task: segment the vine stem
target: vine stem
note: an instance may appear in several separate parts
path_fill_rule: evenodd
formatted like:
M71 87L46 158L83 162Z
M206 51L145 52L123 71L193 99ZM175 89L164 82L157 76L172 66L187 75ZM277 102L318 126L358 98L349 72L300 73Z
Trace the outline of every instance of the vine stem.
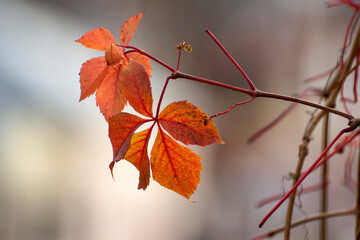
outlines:
M325 149L315 162L311 165L301 178L297 181L289 191L275 206L263 219L260 223L259 226L261 228L269 218L283 203L297 188L303 181L312 171L317 165L329 150L337 141L343 134L355 130L354 126L350 126L340 131L338 134Z
M349 210L341 211L325 213L322 213L309 217L296 221L291 224L291 228L296 227L303 224L313 221L327 219L335 217L350 215L357 213L355 209L351 209ZM280 227L280 228L275 229L268 232L252 239L253 240L260 240L268 237L272 237L277 234L284 231L284 227Z
M319 109L341 116L350 120L355 118L352 115L324 105L319 104L303 99L295 97L272 93L267 92L256 89L257 90L250 90L226 84L211 80L187 74L180 72L176 72L172 75L174 79L178 78L182 78L195 81L204 83L228 89L246 94L253 98L259 97L270 98L291 102L293 102Z
M244 77L247 82L249 86L252 90L256 90L256 88L252 81L250 79L245 72L240 66L228 52L223 46L210 31L209 29L205 30L205 31L214 41L218 46L232 62L234 64Z
M170 79L172 78L172 76L168 76L166 79L164 86L161 93L157 107L155 118L154 118L155 120L158 119L159 114L160 110L160 108L164 95Z
M260 91L258 90L257 98L258 97L262 97L271 98L288 101L297 103L313 107L319 109L327 111L346 118L349 120L353 119L355 117L350 114L335 109L324 105L322 105L312 102L299 98L283 95L266 92Z
M126 46L118 45L118 46L135 50L137 52L148 57L166 68L172 72L170 79L174 79L181 78L199 82L212 85L219 87L224 88L243 93L248 95L252 98L261 97L270 98L292 102L293 102L309 106L329 112L347 118L349 121L355 117L350 114L337 110L333 108L302 99L300 98L262 91L255 88L255 87L249 78L241 68L236 62L228 53L214 36L213 40L214 39L218 45L234 63L238 68L247 80L251 88L252 89L246 89L208 79L184 73L183 73L168 65L159 59L144 51L138 48L131 46ZM207 33L213 36L209 30L207 30Z
M180 62L182 51L179 51L178 59L176 71L178 71L179 70Z
M148 53L138 48L132 46L116 45L124 48L132 49L141 54L146 56L156 62L169 70L173 73L177 71L175 68L173 68L164 62Z
M254 97L250 99L242 102L237 103L232 106L227 110L223 112L218 113L214 115L210 116L210 120L212 118L218 117L218 116L226 114L236 107L240 105L242 105L250 102L254 100L255 99Z

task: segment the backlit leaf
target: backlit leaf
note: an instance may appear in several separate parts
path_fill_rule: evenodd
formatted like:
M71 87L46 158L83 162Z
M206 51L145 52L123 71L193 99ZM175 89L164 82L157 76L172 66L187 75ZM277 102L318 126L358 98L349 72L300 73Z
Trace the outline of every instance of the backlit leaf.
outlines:
M93 94L98 88L107 74L107 64L104 57L100 57L96 58L93 58L89 60L84 63L83 64L79 74L80 76L81 95L79 101L81 101L87 97Z
M129 52L131 53L127 53L127 57L132 59L136 61L137 62L141 63L144 67L146 71L149 76L150 79L151 77L151 73L152 67L151 69L150 59L147 57L137 52Z
M132 52L125 54L124 49L118 46L112 34L106 28L98 28L88 32L76 41L89 48L105 51L105 57L100 57L89 60L83 64L80 73L80 84L81 90L80 101L93 94L97 91L96 96L96 102L105 118L107 120L112 116L121 112L124 108L129 98L129 102L134 109L145 116L152 117L152 100L150 84L151 68L149 58L138 53ZM142 17L143 13L129 18L123 25L120 35L120 43L126 45L130 42ZM132 65L127 69L130 59L134 59Z
M120 113L113 116L108 120L109 126L109 137L111 141L113 149L113 160L110 166L111 172L114 163L119 161L124 158L125 155L129 148L131 141L132 136L138 127L147 121L147 120L141 118L137 116L127 113Z
M130 104L136 111L145 116L152 117L152 104L153 102L149 77L144 68L142 64L135 61L131 59L127 67L123 69L120 76L119 75L122 88L126 97Z
M102 83L99 88L96 94L96 102L105 118L107 121L111 117L121 112L124 108L127 102L122 90L121 85L118 80L119 78L119 72L122 65L114 65L109 67L108 72Z
M176 192L189 199L196 189L197 185L200 181L200 171L202 170L201 166L200 157L187 148L180 145L170 137L169 137L160 127L153 147L151 153L151 167L153 179L163 186Z
M132 38L142 17L143 13L140 13L140 14L130 17L123 25L120 34L120 44L123 45L128 45Z
M148 143L150 138L152 127L150 128L138 133L135 133L132 138L130 147L124 158L135 166L139 171L139 182L138 189L142 189L145 190L149 184L150 178L150 163L148 155Z
M218 131L213 122L206 114L201 111L201 109L185 101L180 101L178 102L174 102L170 104L160 113L159 117L159 121L162 127L174 138L178 140L187 145L192 144L203 146L216 143L224 143L219 136Z
M107 29L103 28L99 28L90 31L85 34L75 42L80 43L86 47L97 50L104 51L110 45L108 44L115 43L116 45L116 41L113 36Z

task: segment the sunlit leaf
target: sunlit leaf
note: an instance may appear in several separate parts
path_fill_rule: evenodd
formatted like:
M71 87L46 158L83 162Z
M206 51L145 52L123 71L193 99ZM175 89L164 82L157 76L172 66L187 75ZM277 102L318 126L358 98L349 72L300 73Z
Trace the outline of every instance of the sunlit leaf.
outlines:
M80 76L81 95L79 101L81 101L87 97L93 94L99 87L105 77L107 73L108 67L107 69L107 64L104 57L99 57L97 58L93 58L89 60L84 63L83 64L79 74Z
M119 161L124 158L125 155L129 148L131 141L131 139L137 128L147 121L147 120L141 118L137 116L127 113L120 113L115 115L109 119L108 124L109 122L109 137L111 141L113 149L113 160L110 166L111 171L114 163Z
M170 137L160 128L157 135L154 145L151 152L151 167L153 179L163 186L174 191L183 196L189 199L196 189L197 185L200 181L201 161L200 157L187 148L180 145Z
M76 42L80 43L86 47L97 50L104 51L110 45L108 44L115 43L116 45L116 41L113 36L107 29L103 28L97 28L99 29L94 29L88 32L81 37Z
M201 109L185 101L181 101L179 102L174 102L169 105L160 113L159 117L159 121L162 127L174 138L178 140L187 145L192 144L203 146L216 143L224 143L219 136L218 131L213 122L206 114L201 111Z
M140 132L134 134L131 140L131 144L129 149L124 158L125 159L133 164L139 171L139 182L138 189L142 189L145 190L149 184L150 178L150 163L148 155L148 143L150 138L152 127Z
M128 45L132 38L142 17L143 13L139 13L141 14L138 14L129 18L123 25L120 34L120 44L123 45Z
M152 104L153 102L149 77L144 68L143 65L131 59L127 67L123 69L120 77L119 75L122 88L126 97L130 104L136 111L145 116L152 117Z
M137 62L141 63L144 67L150 79L151 77L151 73L152 67L151 69L150 59L147 57L137 52L129 52L131 53L127 53L127 57L136 61Z
M122 90L121 85L118 80L119 76L119 72L121 67L120 65L110 66L107 74L99 88L96 94L96 102L105 118L107 121L111 117L121 112L124 108L127 102Z

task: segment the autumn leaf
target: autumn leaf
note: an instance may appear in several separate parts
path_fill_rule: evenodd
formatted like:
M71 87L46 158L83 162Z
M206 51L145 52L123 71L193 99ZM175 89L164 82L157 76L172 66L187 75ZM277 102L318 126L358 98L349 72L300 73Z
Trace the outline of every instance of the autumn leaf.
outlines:
M202 112L200 108L196 107L190 103L187 103L187 101L181 101L179 102L174 102L169 105L163 110L159 116L159 121L161 125L174 139L178 140L187 145L192 144L203 146L216 143L224 143L221 139L215 126L212 119L209 119L206 114Z
M131 141L133 135L139 126L148 121L137 116L127 113L123 112L116 115L110 118L108 122L109 124L109 137L111 141L113 149L113 160L109 166L112 172L115 162L119 161L123 159L129 148Z
M126 77L131 77L132 81L135 79L138 84L147 86L150 90L145 92L147 100L151 95L150 80L149 82L151 70L150 61L147 57L137 53L130 52L127 54L122 47L118 46L112 34L107 29L99 28L90 31L75 41L80 43L86 47L102 51L105 51L105 56L91 59L83 64L80 71L80 85L81 89L80 102L97 91L96 96L96 102L105 118L108 121L110 117L120 113L124 108L128 100L134 109L147 116L152 114L149 103L145 109L134 107L139 104L131 102L132 100L142 98L143 96L134 97L130 100L124 95L130 92L135 92L137 89L123 89L134 85L132 84L125 84L130 81ZM143 14L141 13L130 18L122 27L120 35L120 43L127 46L134 34ZM144 69L141 74L132 74L130 70L126 70L131 59L137 63L142 65ZM134 78L139 76L144 82ZM132 64L135 68L139 69L141 67ZM149 76L144 78L144 71Z
M103 80L107 74L107 64L104 57L100 57L96 58L93 58L89 60L84 63L83 64L79 74L80 75L81 87L81 92L80 101L93 94L99 87Z
M132 39L135 32L144 12L129 18L123 25L120 34L120 41L121 45L128 45L131 40Z
M145 190L149 184L151 172L154 180L158 182L163 186L176 192L189 199L196 189L200 179L201 164L199 156L194 153L188 148L179 144L176 140L180 141L185 144L193 144L204 146L215 143L223 143L213 122L201 109L185 101L171 103L157 116L153 117L153 102L150 79L151 75L151 67L149 58L137 52L131 51L125 52L124 46L128 45L135 33L143 13L129 18L123 25L120 34L120 45L117 44L113 36L107 29L101 28L92 30L76 41L87 47L105 52L105 56L90 59L83 64L79 73L81 90L80 101L96 93L96 102L109 125L109 136L113 149L113 159L109 166L112 174L115 163L123 159L134 165L139 170L139 181L138 188ZM148 150L150 137L155 124L158 126L158 133L149 159ZM122 111L128 101L134 110L147 118L147 119ZM137 132L140 126L148 122L153 122L150 128Z
M142 189L145 190L149 184L150 178L150 164L148 154L148 143L151 135L152 127L140 132L134 134L131 140L131 146L126 154L124 158L131 163L138 169L140 174L139 178L139 182L138 189Z
M106 120L115 115L121 112L124 108L127 102L127 100L123 92L122 86L120 82L119 73L120 73L121 65L107 66L107 73L98 90L96 94L96 103L99 107Z
M187 148L180 145L170 137L160 128L151 152L151 167L153 179L163 186L178 193L179 194L189 199L191 195L195 192L197 185L200 181L200 171L202 170L201 166L200 157Z
M147 57L137 52L129 52L128 54L127 52L127 57L134 60L139 63L141 63L144 67L146 71L147 75L148 73L149 78L151 78L151 73L152 67L151 69L150 59Z
M120 78L121 85L125 95L131 106L139 113L143 115L148 117L152 117L153 113L152 112L152 104L153 102L151 90L151 86L148 74L147 74L145 69L142 64L135 61L131 59L128 65L125 69L121 71Z
M102 51L105 51L108 46L112 43L116 43L116 41L111 33L106 29L102 28L98 28L90 31L81 37L80 39L76 40L76 42L80 43L85 46L85 47Z
M150 119L144 119L128 113L120 113L109 119L109 136L113 145L114 157L109 169L113 169L115 162L124 159L133 164L139 171L139 183L138 188L145 190L149 184L150 176L150 168L152 173L153 179L163 186L178 193L189 199L196 189L200 179L201 164L199 156L194 153L188 148L181 145L174 140L175 139L187 144L195 144L203 146L215 143L223 143L214 124L210 118L197 107L192 104L185 101L173 102L163 109L158 118L154 118L151 111L152 99L146 100L146 94L140 92L146 92L149 88L145 86L145 91L140 88L144 86L138 85L137 80L133 80L130 84L135 84L129 89L138 89L137 92L131 93L135 96L144 96L142 99L132 100L132 102L138 102L138 107L145 116L150 117ZM145 69L141 65L132 60L127 67L131 74L140 75L144 74ZM148 145L153 126L157 123L158 127L158 133L151 151L151 157L149 161L148 153ZM139 133L135 133L139 126L146 122L154 122L151 127ZM165 129L172 137L166 134ZM142 79L139 76L134 79ZM131 80L131 76L126 78Z

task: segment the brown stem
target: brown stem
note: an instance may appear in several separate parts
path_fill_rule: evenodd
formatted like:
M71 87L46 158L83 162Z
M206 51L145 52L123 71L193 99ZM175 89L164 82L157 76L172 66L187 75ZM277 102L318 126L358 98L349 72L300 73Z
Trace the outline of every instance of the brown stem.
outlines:
M290 227L293 228L312 221L321 220L335 217L344 216L348 215L355 214L356 211L353 209L350 210L340 211L328 213L322 213L309 217L293 222ZM272 230L267 233L262 235L264 237L272 237L277 234L284 231L284 227L279 227L279 228ZM258 237L253 239L264 239Z
M303 165L305 159L308 154L308 145L310 141L313 132L318 123L326 112L322 111L316 115L313 119L310 119L308 127L303 137L303 141L299 148L299 157L295 173L293 177L293 185L295 185L299 179L300 177ZM289 200L287 211L285 224L284 229L284 239L290 239L291 223L296 194L296 190L294 193L290 195Z
M321 213L325 214L328 210L328 190L327 186L324 185L321 190L321 196L320 209ZM324 115L323 130L323 137L322 150L323 150L327 147L328 143L329 123L329 114ZM327 234L326 227L327 223L326 218L324 218L320 220L320 239L322 240L326 240L326 232ZM322 165L321 172L321 182L325 184L328 180L328 163L327 161ZM324 157L325 159L326 157L327 153Z
M338 70L334 76L330 77L324 89L323 94L326 97L328 97L325 104L328 107L335 107L336 100L338 96L342 86L350 70L355 57L358 50L358 46L360 38L360 27L357 32L356 36L349 54L345 62L345 65L343 71ZM309 129L314 129L320 119L324 113L322 110L314 119L310 119L309 122L308 128L305 133L303 138L303 142L300 147L299 158L296 171L294 178L293 184L296 184L298 178L299 178L305 157L306 157L308 150L308 146L312 133ZM290 240L291 224L292 214L295 201L295 192L290 196L289 201L287 215L284 230L284 240Z
M358 159L357 176L357 184L356 199L355 214L356 212L355 229L356 239L359 239L360 231L360 151L359 151L358 155Z
M256 97L260 97L273 98L287 101L294 102L305 105L313 107L319 109L327 111L346 118L349 120L353 119L355 117L350 114L340 111L326 105L322 105L315 103L302 99L294 97L283 95L266 92L265 92L258 90L257 93Z
M224 88L243 93L248 95L254 98L258 97L271 98L286 101L292 102L313 107L314 108L326 111L346 118L350 120L354 118L352 115L342 111L340 111L326 105L319 104L303 99L295 97L289 96L273 93L257 90L250 90L230 85L215 81L187 74L178 71L173 73L172 78L174 79L181 78L213 85Z

